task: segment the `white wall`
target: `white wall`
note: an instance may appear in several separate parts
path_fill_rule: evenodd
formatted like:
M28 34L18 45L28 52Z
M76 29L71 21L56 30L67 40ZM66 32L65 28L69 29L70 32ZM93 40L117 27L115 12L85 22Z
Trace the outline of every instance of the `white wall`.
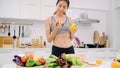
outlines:
M120 50L120 29L119 31L120 27L120 18L119 20L120 16L120 9L116 9L114 12L113 23L114 23L113 26L113 35L114 39L113 37L114 42L113 40L114 44L113 42L114 48L119 48Z
M119 47L120 43L120 30L119 32L120 26L120 8L119 4L120 6L120 1L118 0L112 0L112 6L111 11L111 15L112 29L113 29L111 33L112 35L113 33L113 39L112 37L113 41L113 45L112 43L113 47L113 48L120 49L120 45Z
M78 18L80 14L80 13L85 12L89 13L88 14L88 17L93 19L97 19L101 21L98 23L84 24L78 24L79 26L79 28L76 34L76 36L78 36L81 40L82 41L86 43L93 43L93 34L95 30L99 31L100 35L102 35L102 32L106 32L104 33L108 34L107 31L107 26L106 28L107 25L105 24L109 23L106 21L108 21L107 16L108 14L107 13L109 12L105 11L94 10L86 9L88 10L78 9L72 9L74 10L70 10L69 14L68 12L68 16L69 16L73 19Z

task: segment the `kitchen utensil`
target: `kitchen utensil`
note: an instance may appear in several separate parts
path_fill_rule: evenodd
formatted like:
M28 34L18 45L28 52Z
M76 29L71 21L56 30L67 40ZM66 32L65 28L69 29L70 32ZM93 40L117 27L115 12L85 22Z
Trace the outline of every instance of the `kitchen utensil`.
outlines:
M10 24L8 27L8 36L10 36L11 35L10 30Z
M94 32L93 38L94 44L100 44L100 35L98 31L94 31Z
M24 26L22 26L22 37L24 37Z
M17 47L16 46L16 42L17 42L15 33L15 29L14 31L13 42L13 48Z
M19 24L19 36L20 38L21 30L21 26Z
M15 31L14 29L14 34L13 39L16 39Z
M98 46L94 44L87 44L87 47L90 48L96 48Z

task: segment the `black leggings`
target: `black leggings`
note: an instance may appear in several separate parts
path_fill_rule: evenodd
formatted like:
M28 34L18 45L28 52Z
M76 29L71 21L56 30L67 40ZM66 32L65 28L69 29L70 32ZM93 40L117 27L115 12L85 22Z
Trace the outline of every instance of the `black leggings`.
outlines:
M61 48L53 45L52 48L52 54L58 57L63 53L68 54L74 54L75 52L74 51L74 47L72 46L68 48Z

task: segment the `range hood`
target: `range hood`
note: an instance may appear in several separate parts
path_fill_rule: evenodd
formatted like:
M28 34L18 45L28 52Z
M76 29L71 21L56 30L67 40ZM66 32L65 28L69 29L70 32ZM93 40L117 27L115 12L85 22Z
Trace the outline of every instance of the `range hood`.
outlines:
M81 13L80 17L77 18L73 20L75 23L99 23L100 21L96 19L88 18L88 14L85 12L83 13Z
M78 23L99 23L100 21L96 19L89 19L91 18L87 19L78 18L73 20L75 21L73 22Z

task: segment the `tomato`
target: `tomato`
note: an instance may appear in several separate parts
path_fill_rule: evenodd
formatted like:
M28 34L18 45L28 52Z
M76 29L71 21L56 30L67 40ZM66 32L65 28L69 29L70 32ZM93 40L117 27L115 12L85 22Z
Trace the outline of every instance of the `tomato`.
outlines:
M46 61L44 58L40 58L39 62L43 65L47 62Z
M28 60L28 56L23 56L22 58L21 56L21 61L24 62L26 62Z

